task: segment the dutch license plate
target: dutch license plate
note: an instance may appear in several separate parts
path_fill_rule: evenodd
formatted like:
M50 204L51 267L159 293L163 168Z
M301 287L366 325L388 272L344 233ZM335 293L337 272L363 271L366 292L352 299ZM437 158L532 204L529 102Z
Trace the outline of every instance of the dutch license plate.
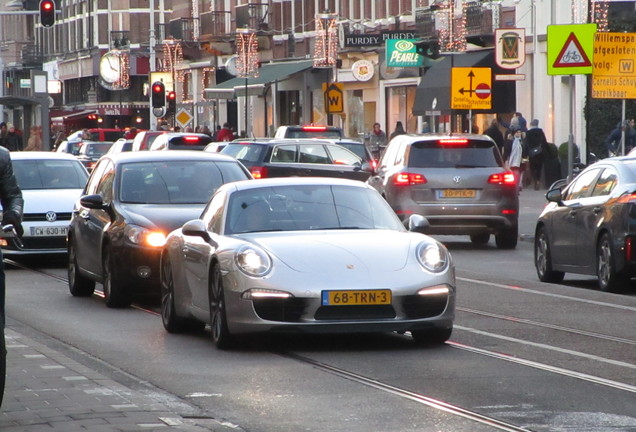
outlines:
M439 196L442 198L474 198L476 195L476 191L473 189L446 189L439 191Z
M322 305L327 306L364 305L391 305L391 290L382 289L380 290L335 291L322 291Z
M65 227L58 226L52 227L42 226L37 227L30 227L30 236L66 236L68 232L68 227L64 226Z

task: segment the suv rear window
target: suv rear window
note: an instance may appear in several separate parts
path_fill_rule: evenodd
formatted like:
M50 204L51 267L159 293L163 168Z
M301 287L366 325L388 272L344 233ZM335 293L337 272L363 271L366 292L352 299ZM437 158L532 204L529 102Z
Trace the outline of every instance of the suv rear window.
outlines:
M237 144L230 143L222 149L221 153L229 155L240 161L245 162L249 162L256 163L262 161L263 157L262 158L263 154L266 150L267 146L263 145L251 145L248 143L235 143Z
M314 129L309 130L300 128L296 129L289 128L286 134L286 138L317 138L332 139L336 139L343 138L339 130L332 130L328 129L324 130Z
M501 167L504 165L500 154L494 143L482 140L450 139L445 140L429 140L412 143L409 155L408 166L415 168L468 168L491 167Z

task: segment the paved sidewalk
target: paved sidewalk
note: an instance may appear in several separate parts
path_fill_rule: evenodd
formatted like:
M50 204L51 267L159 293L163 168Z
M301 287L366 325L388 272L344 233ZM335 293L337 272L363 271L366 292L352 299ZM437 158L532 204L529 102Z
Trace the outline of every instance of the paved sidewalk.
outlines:
M0 432L64 432L85 431L96 432L181 431L192 432L241 430L234 425L225 424L200 414L196 408L181 401L171 395L145 384L141 384L138 389L129 388L70 358L59 351L44 345L19 332L18 328L9 326L6 330L7 352L7 380L3 405L0 409ZM52 340L51 346L55 346L56 341Z

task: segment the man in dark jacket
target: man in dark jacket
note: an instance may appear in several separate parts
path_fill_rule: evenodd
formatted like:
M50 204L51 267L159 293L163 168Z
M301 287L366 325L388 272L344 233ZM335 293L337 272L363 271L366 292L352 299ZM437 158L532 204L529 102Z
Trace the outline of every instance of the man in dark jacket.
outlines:
M529 163L532 180L534 183L534 189L538 190L540 186L541 175L544 159L548 152L547 141L543 130L538 127L539 122L538 119L533 119L530 124L530 129L526 132L525 143L526 149L529 159Z
M502 133L499 127L499 123L496 118L492 120L490 125L484 132L484 134L492 138L495 142L501 153L503 154L504 142L504 138Z
M16 131L15 127L11 124L8 128L8 131L3 143L4 146L10 151L23 151L23 142L22 138Z
M21 190L19 188L13 172L9 151L0 146L0 202L2 206L2 226L12 224L20 238L24 232L21 224L24 204ZM4 336L5 318L5 278L4 267L2 263L2 253L0 249L0 405L1 407L4 392L6 372L6 349Z

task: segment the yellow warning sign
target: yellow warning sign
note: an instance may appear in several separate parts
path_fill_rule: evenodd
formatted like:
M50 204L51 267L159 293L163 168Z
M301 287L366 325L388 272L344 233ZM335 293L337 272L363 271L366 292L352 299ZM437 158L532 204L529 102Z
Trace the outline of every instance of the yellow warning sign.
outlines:
M635 68L636 50L636 33L618 33L600 32L595 34L594 43L594 55L592 79L592 98L605 99L636 99L636 72Z
M325 110L327 114L338 114L344 112L344 85L341 83L323 83L322 87L324 99Z
M466 68L452 68L451 77L451 109L491 109L492 93L492 73L491 68L477 68L470 67Z
M186 110L185 109L181 109L178 113L175 118L177 122L181 127L185 127L193 120L193 116Z
M596 30L596 24L574 24L570 25L547 25L547 63L549 75L592 74L592 69L593 41Z

